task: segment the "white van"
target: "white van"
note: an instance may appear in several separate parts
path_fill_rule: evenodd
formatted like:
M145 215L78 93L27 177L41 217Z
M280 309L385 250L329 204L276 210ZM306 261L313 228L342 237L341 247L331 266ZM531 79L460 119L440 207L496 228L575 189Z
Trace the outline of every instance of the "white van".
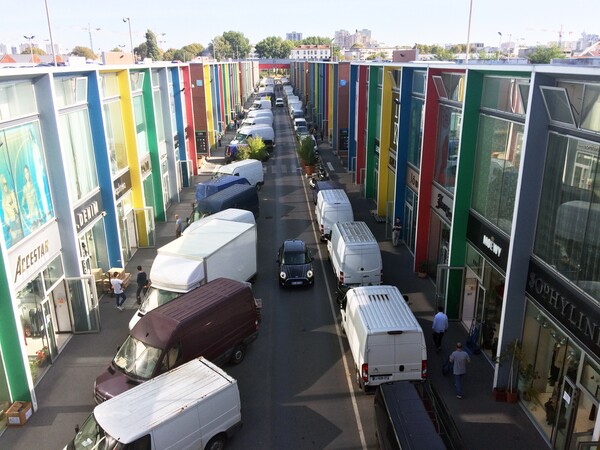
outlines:
M365 222L338 222L332 225L331 239L327 243L328 254L339 286L355 287L357 286L378 285L382 284L382 262L381 253L378 242Z
M357 384L366 391L370 388L386 382L410 380L424 380L427 375L427 356L425 338L421 327L406 301L395 286L382 285L357 287L349 290L342 305L341 316L341 325L346 335L355 365Z
M255 100L252 105L251 104L250 110L263 109L271 109L271 101L266 99L261 99L259 100Z
M216 176L223 174L245 177L253 187L254 185L259 191L264 183L264 175L262 163L260 161L251 159L238 161L219 167Z
M241 124L241 127L248 126L260 125L260 124L264 125L273 126L273 116L263 115L262 116L248 117L243 120Z
M222 211L217 212L203 218L196 220L186 227L183 232L183 235L185 235L193 233L199 229L201 229L203 225L213 220L218 219L249 224L253 225L256 224L255 218L252 212L246 210L234 208L229 208Z
M140 384L98 405L80 428L76 427L76 436L65 449L86 450L94 448L195 449L211 450L223 448L227 440L242 425L240 398L237 381L211 362L201 357L193 360L155 378Z
M307 127L307 123L306 119L302 117L303 118L295 118L293 121L294 126L294 130L295 132L297 131L299 126L302 126Z
M273 120L273 113L271 109L255 109L257 110L252 110L247 112L246 118L250 118L262 116L266 116L270 117L271 121Z
M320 232L320 240L323 242L330 238L332 226L337 222L353 222L354 218L351 204L344 190L342 189L332 189L328 190L320 191L317 196L317 204L315 208L315 216Z

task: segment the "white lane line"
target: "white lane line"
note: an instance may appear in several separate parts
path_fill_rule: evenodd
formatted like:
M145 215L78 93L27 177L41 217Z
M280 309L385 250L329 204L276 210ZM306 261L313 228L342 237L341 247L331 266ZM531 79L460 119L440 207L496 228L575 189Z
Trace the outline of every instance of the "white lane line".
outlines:
M353 375L348 367L350 367L344 351L341 329L336 316L336 312L334 306L334 300L331 295L331 290L326 276L324 277L329 299L329 305L335 326L340 352L342 356L348 389L351 397L351 401L354 413L361 445L363 450L368 450L356 398L353 387ZM307 204L314 236L320 258L320 262L323 274L326 274L324 259L322 253L321 246L319 246L320 238L320 232L318 236L315 224L315 219L313 216L312 199L310 203L307 191L307 183L304 182L304 175L301 173L304 189L305 197Z
M333 165L332 166L331 162L328 162L326 163L328 168L330 172L334 172L335 171Z

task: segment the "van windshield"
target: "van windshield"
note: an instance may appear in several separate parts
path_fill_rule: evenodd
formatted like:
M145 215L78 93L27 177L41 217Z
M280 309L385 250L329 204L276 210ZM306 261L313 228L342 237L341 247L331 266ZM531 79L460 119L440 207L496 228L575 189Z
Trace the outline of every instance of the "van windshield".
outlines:
M104 431L96 421L94 416L92 413L85 421L73 440L67 445L68 450L96 450L113 449L117 443L115 439L104 432Z
M233 139L239 143L241 143L245 142L248 137L248 134L238 132Z
M148 291L146 296L143 301L139 309L141 313L146 313L154 309L163 304L167 303L181 295L181 293L163 290L157 288L151 287Z
M131 376L146 380L152 378L156 365L163 350L151 346L131 336L129 336L120 348L113 360L114 364L125 373Z

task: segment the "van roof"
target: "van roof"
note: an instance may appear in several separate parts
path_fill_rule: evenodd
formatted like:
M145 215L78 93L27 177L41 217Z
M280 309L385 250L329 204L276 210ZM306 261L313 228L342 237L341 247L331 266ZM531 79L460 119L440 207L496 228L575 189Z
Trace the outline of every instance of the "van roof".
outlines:
M230 197L237 194L248 191L256 191L255 187L249 184L234 184L202 200L204 202L208 202L212 203L221 201Z
M221 173L228 173L232 172L235 168L243 166L256 165L258 166L260 164L262 168L262 164L260 161L253 159L245 159L247 160L242 160L233 162L230 164L225 165L220 167L218 172ZM227 172L221 172L221 170L225 170Z
M384 332L399 330L406 331L421 331L421 327L408 305L398 290L395 286L382 285L380 286L363 286L354 288L349 290L347 295L352 296L356 300L352 302L348 299L348 305L354 304L359 315L361 316L366 327L371 333Z
M320 196L324 199L321 201L325 201L329 203L349 203L348 197L346 193L343 189L330 189L328 190L323 190L319 191L318 196Z
M146 434L160 423L166 422L204 399L237 383L237 381L222 370L204 358L200 357L122 393L102 403L94 408L94 415L96 420L105 431L120 442L129 443Z
M338 227L340 234L345 242L352 244L377 242L372 232L365 222L357 221L359 222L338 222L333 225Z
M248 284L227 278L218 278L208 283L178 297L172 301L162 305L150 311L141 318L131 331L130 334L148 344L162 349L172 336L173 331L189 320L196 318L202 312L209 311L222 305L223 301L245 291L252 297L252 292Z
M230 242L234 236L241 235L257 225L252 224L237 222L220 219L215 219L206 222L194 229L193 233L185 234L157 249L157 253L164 255L177 256L190 259L202 260L205 256L213 253L224 245ZM233 185L243 187L252 187L248 185Z
M207 185L212 186L221 186L228 183L241 184L249 184L248 180L244 178L240 178L240 177L228 174L223 174L223 175L206 180L201 182L196 185L197 190Z

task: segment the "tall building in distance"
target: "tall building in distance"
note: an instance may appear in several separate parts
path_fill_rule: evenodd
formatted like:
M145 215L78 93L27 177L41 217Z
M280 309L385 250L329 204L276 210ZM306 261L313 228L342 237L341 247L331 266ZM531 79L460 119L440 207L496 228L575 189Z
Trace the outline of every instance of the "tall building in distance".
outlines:
M372 43L371 36L371 30L366 29L360 30L356 29L354 34L350 34L347 30L343 30L335 31L334 36L334 44L342 49L350 49L354 44L359 44L363 47L371 47Z
M302 39L302 33L296 32L297 31L293 31L289 33L286 33L286 38L284 39L291 41L301 41Z

